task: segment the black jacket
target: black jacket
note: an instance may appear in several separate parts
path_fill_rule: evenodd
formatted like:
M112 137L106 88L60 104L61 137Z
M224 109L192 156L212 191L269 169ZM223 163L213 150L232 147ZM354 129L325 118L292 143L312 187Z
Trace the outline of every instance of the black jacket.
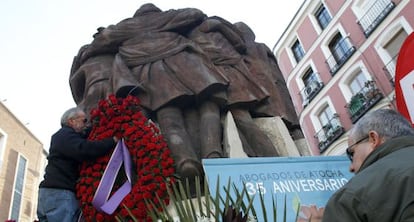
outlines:
M414 136L404 136L388 140L369 155L362 165L359 172L343 187L334 194L329 200L324 213L323 222L403 222L414 222Z
M65 189L75 191L75 187L79 176L79 168L81 161L88 160L104 155L113 148L114 148L116 144L113 138L108 138L98 141L93 141L87 140L83 134L75 132L71 127L64 126L52 136L48 159L48 163L45 170L44 180L39 185L40 188L50 188Z

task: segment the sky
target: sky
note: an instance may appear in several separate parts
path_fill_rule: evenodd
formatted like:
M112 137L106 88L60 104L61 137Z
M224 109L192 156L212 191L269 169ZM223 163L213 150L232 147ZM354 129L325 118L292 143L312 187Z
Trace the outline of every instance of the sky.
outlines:
M252 1L220 0L155 0L151 1L133 0L121 0L117 1L105 0L1 0L0 7L0 101L43 143L44 149L49 150L50 138L60 127L60 118L64 111L76 105L73 99L69 84L69 78L72 62L80 47L91 42L98 27L106 27L127 18L131 17L140 6L146 3L153 3L162 10L185 8L197 8L209 16L219 16L233 23L242 21L247 24L255 32L257 42L265 43L271 50L303 2L303 0L275 1L264 0Z

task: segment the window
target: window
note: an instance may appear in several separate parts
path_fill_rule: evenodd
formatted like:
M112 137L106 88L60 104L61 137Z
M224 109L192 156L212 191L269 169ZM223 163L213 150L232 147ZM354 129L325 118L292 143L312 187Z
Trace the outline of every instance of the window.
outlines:
M392 0L364 0L359 6L355 8L356 12L355 14L360 18L358 22L364 32L364 36L369 37L374 30L381 24L390 13L394 9L395 5Z
M322 30L324 30L328 25L331 20L332 19L324 5L321 5L317 11L316 10L315 16Z
M361 72L352 79L349 86L352 93L352 95L354 95L361 91L364 87L365 89L365 84L367 81L367 80L364 74Z
M336 61L340 61L347 53L347 52L349 49L350 48L348 44L342 37L340 33L338 33L332 40L329 45L329 47Z
M323 127L328 126L330 125L330 121L333 116L333 114L331 110L327 105L323 110L319 113L318 118L322 126Z
M309 68L303 77L303 81L305 86L309 86L310 85L314 82L318 82L318 78L317 77L313 71L312 68Z
M26 164L27 160L24 157L20 156L19 157L17 169L14 187L12 204L11 207L11 214L10 218L17 221L19 220L20 211L21 207L23 193L24 187L24 182L26 171Z
M349 79L346 84L351 94L351 96L349 100L345 106L347 110L352 123L354 123L360 118L374 106L383 98L383 94L381 92L377 87L374 81L366 74L360 69L354 71L355 75L351 75Z
M403 42L407 38L408 34L412 32L412 27L411 22L407 21L407 18L403 16L397 18L387 25L385 29L381 31L381 34L376 38L374 46L378 55L381 59L384 65L382 69L383 69L392 87L395 87L394 80L396 69L396 65L399 51Z
M394 37L387 42L384 46L385 50L392 56L390 57L395 57L398 53L402 45L402 44L407 37L409 35L402 29L400 29L394 36Z
M320 79L318 74L314 72L312 68L309 68L306 72L302 78L303 84L304 82L304 87L301 91L303 102L303 106L307 106L309 102L313 100L313 99L318 93L321 89L323 85L323 84Z
M333 113L331 108L329 106L325 106L317 116L319 121L320 121L322 128L317 133L315 137L318 139L319 147L320 151L322 152L326 150L332 143L344 133L344 130L339 120L339 116L335 113Z
M400 48L401 48L402 44L408 35L406 31L402 29L401 29L386 43L383 47L388 54L391 59L388 61L384 68L384 70L388 71L389 77L393 82L393 80L395 76L395 70L396 62Z
M296 60L296 62L299 62L304 56L304 52L303 48L300 43L299 40L296 40L292 47L292 51Z
M355 47L352 46L348 37L344 38L342 37L341 33L338 32L338 33L334 35L332 39L327 45L331 55L326 61L330 69L330 73L333 75L340 69L353 54L355 51Z

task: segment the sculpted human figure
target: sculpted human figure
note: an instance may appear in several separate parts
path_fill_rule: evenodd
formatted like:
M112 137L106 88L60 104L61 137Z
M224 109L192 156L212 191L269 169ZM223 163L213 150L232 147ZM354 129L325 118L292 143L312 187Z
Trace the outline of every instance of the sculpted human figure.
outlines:
M115 54L118 50L119 46L125 41L133 37L137 34L150 31L175 31L179 32L188 29L201 22L206 16L203 12L197 9L191 8L178 9L174 10L162 11L157 7L150 3L148 3L141 6L131 18L124 19L115 25L111 25L105 28L98 28L98 33L94 34L94 39L88 48L83 54L81 60L82 62L94 55L105 53Z
M114 56L110 54L103 54L88 58L87 60L80 64L79 60L80 56L87 47L86 45L79 50L79 54L75 57L70 76L69 81L73 97L78 107L84 110L88 116L90 110L102 99L105 99L109 95L113 93L112 86L110 80L112 76L112 65L114 60Z
M220 112L219 105L225 103L228 81L205 57L199 47L182 35L192 27L202 22L205 16L201 11L192 8L176 10L162 11L153 4L146 4L139 8L133 17L122 21L116 25L100 29L92 43L82 53L80 61L88 61L88 59L104 53L115 53L111 83L113 87L113 92L121 96L130 93L139 97L141 101L141 105L152 113L154 120L158 123L176 162L178 174L184 177L189 177L203 174L200 158L222 157L221 140ZM204 125L197 128L203 136L198 138L200 147L195 147L188 131L188 124L192 121ZM122 79L132 77L138 82L134 84L127 80L124 85ZM185 117L184 113L194 113L193 118ZM141 90L135 91L134 87L139 84Z
M270 94L269 98L259 105L250 111L253 117L265 117L280 116L285 123L294 139L303 138L298 119L286 85L286 83L278 66L277 61L270 49L265 44L256 42L254 33L248 25L242 22L238 22L233 25L241 32L246 45L246 52L243 56L243 59L247 66L251 74L255 76L259 82Z
M179 171L182 175L188 166L180 167L181 163L185 164L192 160L197 160L201 158L222 157L220 115L219 105L225 102L225 92L228 82L226 78L206 59L197 45L177 32L162 32L153 31L139 34L123 43L119 50L120 55L124 58L126 65L131 68L133 75L147 90L147 95L138 95L141 99L142 105L156 113L156 119L160 126L161 130L169 143L170 149L175 153ZM193 108L197 114L199 129L199 147L195 147L188 128L189 124L185 124L189 117L185 118L183 112L189 113Z
M268 136L253 122L253 117L281 115L288 123L295 124L297 120L291 118L292 113L283 99L269 97L285 95L283 90L279 92L270 83L280 84L283 79L278 72L277 64L269 49L254 43L254 37L245 36L244 30L219 17L208 17L198 9L188 8L164 11L150 3L141 6L132 17L105 28L98 28L98 32L94 34L94 40L80 49L74 60L71 72L70 81L73 96L77 104L87 112L101 100L112 94L122 97L131 94L139 97L142 106L148 117L157 123L172 152L178 175L189 177L203 174L201 158L210 158L225 157L222 148L222 137L221 114L227 111L232 113L242 140L244 150L248 156L279 156ZM272 108L274 104L281 106L282 110Z
M232 114L242 139L244 151L250 156L277 156L278 154L272 143L265 133L254 123L249 111L259 104L269 96L268 91L259 84L255 76L250 74L250 71L242 59L241 54L245 53L246 48L245 43L239 31L229 22L219 17L207 17L203 22L191 31L188 36L201 47L211 61L229 80L230 84L227 90L227 107Z
M82 63L79 61L84 52L90 45L86 45L80 48L78 55L74 59L71 70L69 81L73 97L78 106L84 110L87 116L89 116L89 112L97 105L100 100L105 99L110 95L116 92L119 94L127 94L132 88L137 92L145 92L138 81L133 78L129 70L122 62L118 55L106 54L100 54L89 58Z

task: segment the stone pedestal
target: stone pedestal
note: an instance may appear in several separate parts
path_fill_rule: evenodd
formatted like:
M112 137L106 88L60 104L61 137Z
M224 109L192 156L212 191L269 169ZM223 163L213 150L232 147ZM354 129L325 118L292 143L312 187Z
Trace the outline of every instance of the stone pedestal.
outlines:
M291 137L287 128L281 117L269 117L267 118L255 118L255 122L259 127L261 129L267 134L281 156L301 156L297 148L295 143Z
M255 123L267 134L281 156L293 156L310 155L305 139L293 141L286 126L280 117L273 117L269 118L259 118L255 119ZM223 119L223 147L226 153L229 158L249 158L243 150L242 143L234 120L232 115L229 111ZM183 199L182 204L187 204L187 206L192 206L195 213L199 216L200 208L197 197L192 199L184 200ZM179 222L179 219L175 204L170 204L167 209L167 210L173 218L173 222ZM201 197L202 205L201 211L206 212L205 197ZM199 217L200 222L208 219ZM214 212L214 208L210 208L210 212ZM213 221L211 218L207 221ZM192 204L188 204L191 200Z
M259 127L261 129L265 131L281 156L293 156L310 155L310 153L305 140L301 139L294 142L286 126L283 121L280 117L269 117L267 118L256 118L255 122ZM247 156L243 150L242 145L232 114L229 111L223 121L224 131L223 146L229 158L243 158Z
M242 143L240 139L238 131L232 115L231 112L228 112L224 119L223 128L223 147L228 157L233 158L246 158L248 157L244 151L243 150Z
M309 156L313 155L311 153L308 145L305 138L303 138L301 139L295 140L295 142L297 149L298 149L301 156Z

